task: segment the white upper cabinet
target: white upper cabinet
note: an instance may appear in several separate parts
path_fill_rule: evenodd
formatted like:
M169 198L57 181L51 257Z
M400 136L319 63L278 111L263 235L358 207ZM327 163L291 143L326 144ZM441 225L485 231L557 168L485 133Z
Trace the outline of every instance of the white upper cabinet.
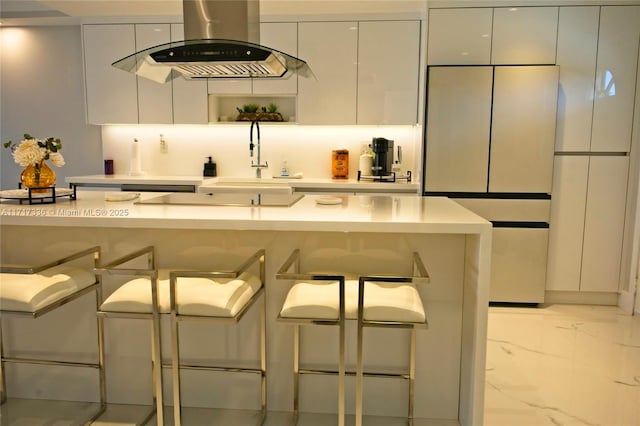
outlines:
M594 80L598 40L599 12L601 8L597 7L560 7L559 19L557 54L557 64L560 68L560 72L558 96L558 119L556 135L556 151L565 151L584 152L590 150L594 92Z
M595 84L595 96L591 150L603 152L626 152L630 150L638 56L638 46L640 35L640 6L610 6L601 8L599 41L598 46L597 68Z
M495 68L492 129L491 138L489 180L489 192L515 192L552 193L553 159L555 139L558 78L558 66L501 66Z
M83 38L85 73L87 117L88 123L95 124L120 123L138 123L138 110L136 76L111 66L112 63L135 52L135 39L134 26L125 24L117 25L83 25Z
M491 56L491 40L493 12L492 8L463 8L459 9L429 9L428 40L427 52L429 65L490 64Z
M508 8L494 8L492 51L491 64L555 64L556 54L556 45L558 22L558 7L512 7Z
M173 123L178 124L206 124L208 120L207 83L206 79L187 80L181 77L178 77L172 80L173 100ZM184 40L184 28L183 24L171 24L171 41L179 41Z
M396 124L406 124L411 125L417 123L420 44L420 21L381 21L379 22L363 22L359 23L358 49L357 124L372 124L377 125Z
M139 112L138 116L140 124L168 124L173 122L172 97L172 83L159 83L137 76L138 104ZM140 51L151 47L170 42L171 38L170 24L135 24L135 51Z
M296 57L298 56L297 30L298 23L262 23L260 26L260 44ZM296 94L298 89L298 78L297 73L289 72L283 78L275 79L253 79L253 94Z
M356 124L357 66L357 45L358 27L357 22L303 22L298 24L298 48L299 56L308 62L316 78L299 78L298 113L298 121L302 124Z

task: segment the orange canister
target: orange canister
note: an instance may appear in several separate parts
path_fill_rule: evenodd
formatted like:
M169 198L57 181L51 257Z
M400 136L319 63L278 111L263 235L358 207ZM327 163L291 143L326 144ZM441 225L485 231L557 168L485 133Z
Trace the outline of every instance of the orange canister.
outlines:
M344 179L348 178L349 170L349 151L345 149L341 149L337 150L332 150L332 177L335 178Z

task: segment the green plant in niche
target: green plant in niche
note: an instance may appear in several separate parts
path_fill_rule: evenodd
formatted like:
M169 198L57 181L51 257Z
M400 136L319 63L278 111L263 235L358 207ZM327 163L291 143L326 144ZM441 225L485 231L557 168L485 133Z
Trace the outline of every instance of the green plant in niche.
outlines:
M274 103L269 103L268 108L268 112L271 113L276 113L278 108L278 106Z
M248 113L255 113L258 111L259 107L259 105L258 104L250 103L248 104L244 104L243 107L243 112Z

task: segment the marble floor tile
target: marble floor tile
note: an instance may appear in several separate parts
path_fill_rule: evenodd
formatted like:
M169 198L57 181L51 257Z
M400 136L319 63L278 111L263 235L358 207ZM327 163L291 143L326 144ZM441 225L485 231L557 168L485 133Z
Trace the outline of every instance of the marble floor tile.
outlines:
M489 315L485 396L485 426L529 425L534 426L640 426L640 317L627 315L614 306L551 305L537 308L515 308L491 307Z

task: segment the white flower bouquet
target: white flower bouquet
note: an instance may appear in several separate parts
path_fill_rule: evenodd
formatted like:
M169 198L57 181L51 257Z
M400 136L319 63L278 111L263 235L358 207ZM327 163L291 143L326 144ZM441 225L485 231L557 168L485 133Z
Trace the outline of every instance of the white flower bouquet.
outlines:
M10 141L4 143L4 148L10 148L15 162L20 165L25 167L31 165L38 167L44 160L51 160L52 164L57 167L62 167L65 163L64 159L60 151L62 147L61 139L50 137L46 139L38 139L28 134L24 134L24 138L18 145Z

